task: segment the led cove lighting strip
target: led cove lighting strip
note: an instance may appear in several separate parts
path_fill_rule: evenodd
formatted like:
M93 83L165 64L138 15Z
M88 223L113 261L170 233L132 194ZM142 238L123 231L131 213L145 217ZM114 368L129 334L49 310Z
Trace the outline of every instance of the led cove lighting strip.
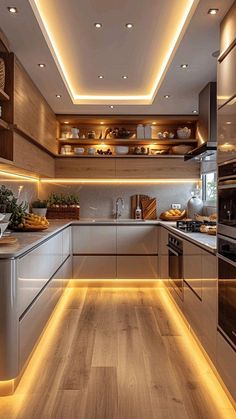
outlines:
M199 179L195 178L196 179L78 179L74 178L72 179L56 178L50 179L52 178L43 178L39 180L42 183L69 183L74 184L72 183L93 184L119 184L117 183L124 184L183 184L190 183L199 182Z
M34 182L38 182L39 180L39 179L34 177L22 175L21 174L17 174L10 172L8 172L0 170L0 176L3 175L7 176L11 178L22 180ZM1 177L0 180L2 180Z
M97 104L101 103L112 104L120 104L125 103L134 104L138 102L140 104L152 104L153 101L162 82L175 51L179 44L190 20L194 13L199 2L199 0L188 0L185 10L183 12L182 18L178 25L176 32L173 37L172 42L168 49L165 57L162 61L162 64L155 79L150 92L145 95L80 95L75 92L72 81L68 72L66 66L57 46L56 40L51 31L46 16L43 12L43 9L40 5L40 0L29 0L31 6L52 54L72 100L74 104Z

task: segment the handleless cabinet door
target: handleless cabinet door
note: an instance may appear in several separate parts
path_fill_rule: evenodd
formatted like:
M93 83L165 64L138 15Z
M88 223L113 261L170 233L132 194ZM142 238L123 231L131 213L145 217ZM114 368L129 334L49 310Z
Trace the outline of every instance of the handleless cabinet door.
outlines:
M202 298L202 252L201 248L184 240L183 245L184 252L183 250L184 259L183 257L184 265L184 279L187 283L197 295L198 297Z
M157 279L157 256L141 256L143 255L135 256L129 255L127 256L117 256L117 279Z
M166 285L168 285L169 270L168 269L168 250L167 246L168 242L168 234L169 234L167 229L163 227L159 227L161 228L158 228L159 250L158 254L159 266L159 272L160 278L164 280Z
M60 266L62 262L62 233L59 233L38 247L17 260L17 276L18 298L18 312L20 316L52 276Z
M138 225L134 226L117 226L117 254L140 254L144 255L157 254L158 248L157 231L157 227L152 225Z
M72 234L73 246L73 254L116 254L116 226L103 226L89 225L87 226L73 226Z
M71 250L72 246L71 241L71 227L69 227L62 231L62 248L63 260L65 260L70 254L71 256Z
M236 94L236 80L235 76L236 60L236 45L228 54L223 60L223 61L218 64L218 74L217 81L218 83L217 88L218 106L221 106Z

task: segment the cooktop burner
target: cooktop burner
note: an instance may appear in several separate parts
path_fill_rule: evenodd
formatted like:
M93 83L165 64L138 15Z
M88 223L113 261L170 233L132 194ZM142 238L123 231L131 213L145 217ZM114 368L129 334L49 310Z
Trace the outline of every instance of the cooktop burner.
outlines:
M217 224L213 221L204 221L186 220L180 220L182 221L177 221L176 229L186 232L200 232L200 227L203 225L210 226L214 226Z

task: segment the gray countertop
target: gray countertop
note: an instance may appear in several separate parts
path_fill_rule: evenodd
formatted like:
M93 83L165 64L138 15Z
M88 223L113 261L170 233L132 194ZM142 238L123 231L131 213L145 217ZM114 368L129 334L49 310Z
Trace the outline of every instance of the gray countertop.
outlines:
M99 219L95 220L87 219L77 220L79 221L64 220L50 221L50 225L48 229L41 232L12 232L12 236L15 236L18 240L15 245L0 245L0 258L4 259L7 258L15 258L27 252L33 248L70 225L143 225L159 225L163 226L173 233L183 238L188 240L206 250L213 253L216 253L216 237L200 233L187 233L179 231L175 227L177 222L166 222L158 220L154 221L139 221L124 219L117 220L107 219Z

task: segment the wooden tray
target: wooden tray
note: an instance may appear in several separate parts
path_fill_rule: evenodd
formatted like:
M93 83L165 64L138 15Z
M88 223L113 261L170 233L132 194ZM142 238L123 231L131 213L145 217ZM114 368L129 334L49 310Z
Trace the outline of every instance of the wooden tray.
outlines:
M16 239L18 238L11 236L13 237L9 236L11 237L4 237L0 238L0 245L12 245L16 244L18 240Z

